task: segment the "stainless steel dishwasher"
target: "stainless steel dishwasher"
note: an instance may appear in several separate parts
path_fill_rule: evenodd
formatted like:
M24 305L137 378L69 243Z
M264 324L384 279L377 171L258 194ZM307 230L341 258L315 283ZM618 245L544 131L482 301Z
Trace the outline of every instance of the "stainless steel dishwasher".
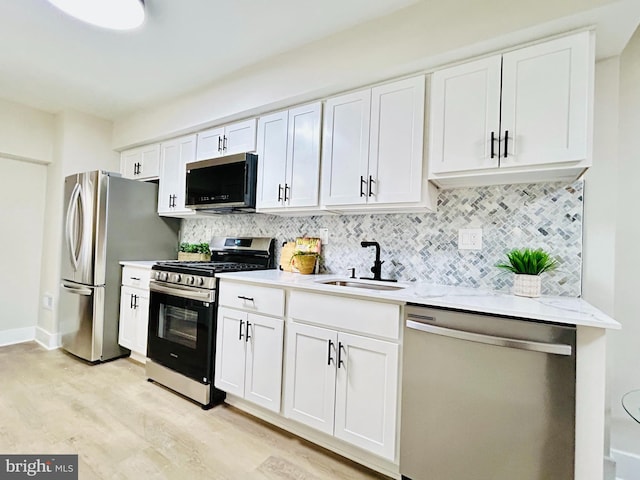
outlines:
M400 470L403 479L422 480L567 480L574 479L575 408L575 327L506 318L409 305L406 310L402 388L402 410L400 456Z

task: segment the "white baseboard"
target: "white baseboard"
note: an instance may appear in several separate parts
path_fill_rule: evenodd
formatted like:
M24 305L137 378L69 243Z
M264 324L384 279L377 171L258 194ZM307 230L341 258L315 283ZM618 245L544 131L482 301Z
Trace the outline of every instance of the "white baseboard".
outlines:
M40 345L49 350L53 350L61 347L61 333L51 333L44 329L40 327L35 327L35 339Z
M0 346L4 346L27 342L35 339L35 327L25 327L23 328L12 329L6 330L0 330Z
M611 456L615 459L616 465L616 476L617 480L640 480L640 455L635 454L614 449L611 449Z

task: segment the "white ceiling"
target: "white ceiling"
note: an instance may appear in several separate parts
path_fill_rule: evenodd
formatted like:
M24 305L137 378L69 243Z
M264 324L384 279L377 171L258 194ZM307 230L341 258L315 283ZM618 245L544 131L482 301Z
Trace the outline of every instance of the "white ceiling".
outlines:
M0 97L54 113L66 110L76 110L109 119L116 119L205 87L224 76L255 63L412 5L422 5L432 22L439 22L443 2L459 11L461 24L473 29L473 20L463 13L472 7L506 14L488 15L498 35L509 18L508 9L530 10L540 8L540 3L527 0L145 0L147 19L142 28L129 32L115 32L84 24L63 14L46 0L0 0ZM549 32L535 31L536 36L582 25L597 25L599 57L618 54L640 21L640 0L557 0L565 15L584 13L553 27ZM550 0L541 4L556 4Z
M113 118L204 86L224 75L255 62L410 5L419 0L146 0L147 19L144 26L132 32L115 32L87 25L67 16L45 0L0 0L0 97L52 112L72 109L107 118Z

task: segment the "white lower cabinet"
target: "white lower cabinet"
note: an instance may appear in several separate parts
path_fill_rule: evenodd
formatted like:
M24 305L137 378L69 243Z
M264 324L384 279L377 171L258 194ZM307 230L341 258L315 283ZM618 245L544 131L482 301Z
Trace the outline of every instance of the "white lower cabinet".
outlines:
M124 266L122 272L122 282L120 302L119 332L118 343L122 346L131 350L131 357L141 361L146 358L147 348L149 305L149 289L150 267Z
M214 383L217 388L245 399L272 411L279 412L281 405L283 342L284 320L222 307L218 310Z
M399 352L398 342L375 339L362 335L291 321L287 325L285 395L284 412L285 416L390 460L394 460L396 452L396 440ZM307 294L300 300L309 306L309 321L317 322L316 313L324 311L333 324L337 320L333 310L334 298L330 296ZM362 312L362 304L370 304L372 309L377 305L389 307L383 304L339 298L335 306L342 307L352 302L355 309L343 311L341 317L354 319L353 312ZM289 313L299 320L300 316L296 311L297 302L293 301ZM398 324L399 314L388 318L390 324ZM325 309L313 308L316 301L325 305ZM364 334L367 330L365 317L361 316ZM359 328L349 320L348 325Z

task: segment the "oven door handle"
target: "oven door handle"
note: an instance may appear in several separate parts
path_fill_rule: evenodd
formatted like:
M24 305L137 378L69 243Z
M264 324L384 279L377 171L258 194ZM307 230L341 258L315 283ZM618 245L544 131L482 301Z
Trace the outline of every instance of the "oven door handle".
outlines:
M177 285L166 286L158 283L151 279L149 286L150 291L151 291L193 300L207 302L212 302L214 290L195 290L191 288Z

